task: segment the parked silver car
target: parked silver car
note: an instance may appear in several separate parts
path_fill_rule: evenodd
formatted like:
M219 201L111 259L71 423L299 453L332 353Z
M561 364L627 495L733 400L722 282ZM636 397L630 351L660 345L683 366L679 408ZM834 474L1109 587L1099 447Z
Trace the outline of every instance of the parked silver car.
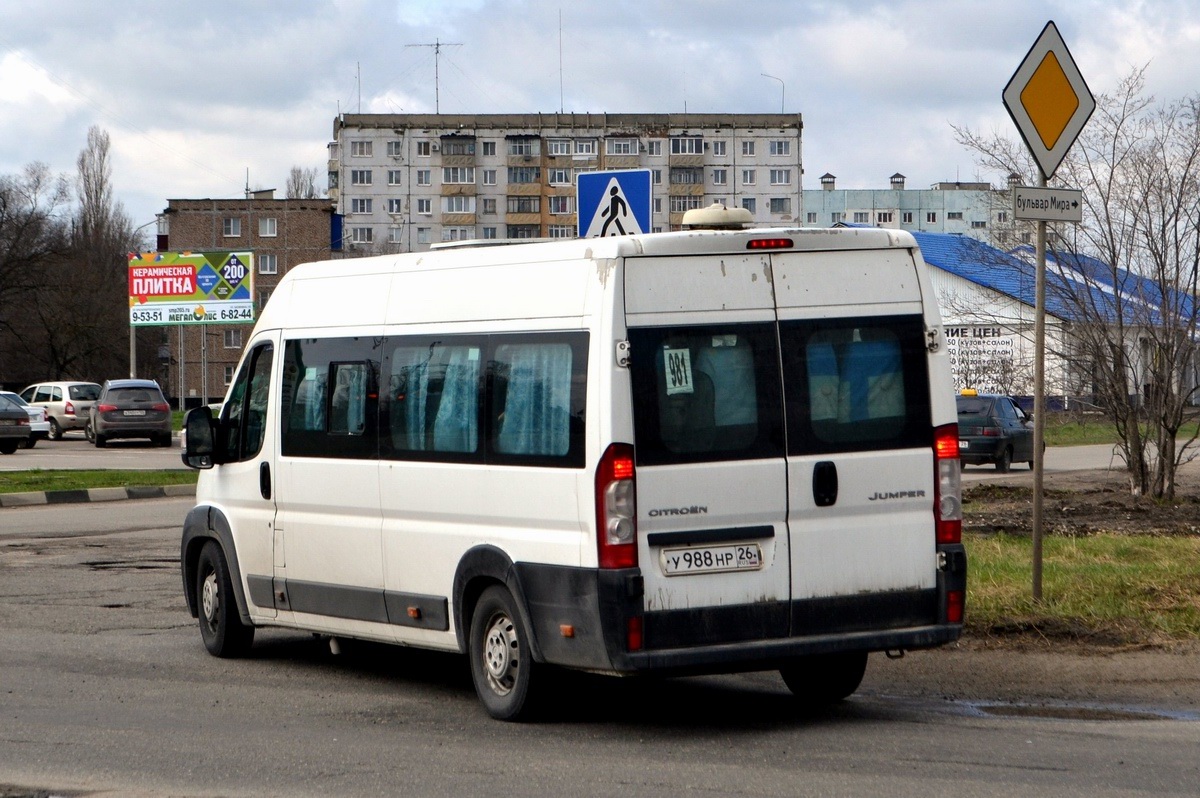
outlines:
M46 409L50 424L49 435L50 440L59 440L66 431L86 429L91 406L99 396L101 388L100 384L80 381L54 381L30 385L20 392L20 396L31 405L40 406Z
M98 399L90 408L90 419L85 431L88 438L98 447L104 447L109 439L128 438L148 438L163 446L172 446L172 415L170 406L157 383L151 380L134 379L106 380Z

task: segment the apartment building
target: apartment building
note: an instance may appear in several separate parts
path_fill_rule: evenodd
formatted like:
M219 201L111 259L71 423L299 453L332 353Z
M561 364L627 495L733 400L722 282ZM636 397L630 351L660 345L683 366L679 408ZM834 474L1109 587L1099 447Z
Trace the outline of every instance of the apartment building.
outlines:
M251 251L254 256L254 291L256 311L261 310L283 274L298 263L331 258L332 207L328 199L275 199L273 190L248 192L246 198L220 199L170 199L161 217L158 240L158 251ZM188 407L221 400L232 379L244 344L252 329L252 324L205 324L163 326L159 354L161 373L159 379L166 393Z
M345 250L354 253L420 251L437 242L476 239L575 237L579 223L575 187L579 173L596 170L649 169L652 175L652 230L679 229L684 212L717 202L750 210L757 225L796 225L801 211L802 121L800 114L566 114L495 115L349 114L336 118L329 150L329 193L343 224L339 239Z

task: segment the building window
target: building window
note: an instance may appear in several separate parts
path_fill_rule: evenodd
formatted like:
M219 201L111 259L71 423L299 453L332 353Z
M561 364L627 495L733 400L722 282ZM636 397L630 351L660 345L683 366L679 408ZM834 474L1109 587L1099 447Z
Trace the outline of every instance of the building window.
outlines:
M506 225L507 237L511 239L532 239L540 236L540 225Z
M548 198L549 206L549 213L557 215L562 214L567 214L571 213L571 197L567 196L552 196Z
M1008 215L1006 211L1002 211L997 213L997 223L1006 223L1008 220Z
M351 212L354 214L368 214L372 212L372 199L368 198L352 198L351 203Z
M226 329L223 334L223 344L225 349L240 349L242 345L242 329Z
M432 229L428 227L417 227L417 244L429 244L431 239L430 234Z
M388 243L395 244L402 243L402 236L403 228L398 226L390 226L388 229Z
M703 183L703 171L701 167L672 167L670 170L670 183L676 185L697 185Z
M937 212L927 212L926 217L926 223L937 223Z
M257 256L259 274L270 275L277 274L278 270L277 262L277 256L274 254L261 254Z
M331 189L337 189L339 186L339 172L335 170L331 170L327 172L327 177L328 187Z
M549 182L552 185L569 185L571 182L571 170L567 168L552 168L548 170Z
M351 185L356 186L367 186L372 185L372 171L368 169L364 170L351 170Z
M806 223L811 224L816 224L818 215L816 212L808 212L806 215Z
M497 170L493 169L484 169L482 172L482 185L496 185L496 180Z
M575 237L576 230L574 226L568 225L550 225L548 229L548 234L550 238L562 239Z
M947 212L947 220L953 221L955 220L960 221L964 218L962 212Z
M450 139L442 139L442 151L443 155L464 155L471 156L475 155L475 142L472 140Z
M496 202L495 198L482 198L482 214L495 215L496 213Z
M690 136L681 136L671 138L671 153L679 155L703 154L703 141L702 137Z
M741 149L742 151L742 156L747 157L753 157L755 154L755 141L743 141Z
M877 224L883 224L892 223L894 219L894 212L876 212L876 220Z
M784 198L770 198L770 212L773 214L790 214L791 210L791 199L786 197Z
M456 195L458 196L448 196L442 198L442 213L474 213L475 207L475 196Z
M431 186L431 169L418 169L416 175L417 179L416 182L418 186Z
M486 240L493 240L497 238L497 228L492 226L482 227L482 238Z
M541 172L540 167L508 167L508 182L524 184L541 182Z
M702 196L691 196L684 195L680 196L670 196L670 213L682 213L691 210L701 208Z
M482 156L496 156L496 141L486 141L482 143Z
M662 185L662 169L653 169L652 172L652 183L655 185Z
M869 212L853 212L853 222L857 224L865 224L869 223Z
M540 155L540 139L531 137L522 137L518 138L509 139L508 148L508 154L516 156L531 156ZM566 154L569 154L569 149Z
M540 213L540 196L509 196L507 199L507 213Z
M416 213L420 215L432 215L431 198L418 198L416 201Z
M373 228L367 227L354 227L351 232L351 242L357 244L369 244L373 242Z
M714 185L727 185L727 169L714 169L712 173L712 181Z
M790 154L790 141L786 140L771 140L769 143L769 153L773 156L786 156Z
M655 197L653 200L653 213L658 214L662 213L662 203L661 198Z
M742 198L742 207L752 214L756 214L756 198L750 197Z
M770 169L770 181L771 185L790 185L791 181L790 179L791 171L790 169Z
M223 369L223 381L225 386L227 387L232 383L234 375L235 365L226 365Z
M270 218L259 218L259 237L277 237L277 219L272 217Z
M444 227L442 233L442 242L455 241L465 241L473 238L473 228L469 227L453 226L449 227Z
M273 289L269 288L264 288L257 290L257 308L260 312L264 308L273 293Z
M418 141L416 145L416 151L418 156L423 157L429 157L431 154L431 141Z
M986 229L987 225L986 221L971 221L971 229Z
M548 151L548 155L552 157L559 156L569 156L572 152L572 142L568 139L552 139L547 142Z
M606 140L606 155L637 155L637 138L611 138Z
M232 217L223 218L223 233L224 237L239 237L241 234L241 222L240 218Z
M443 167L443 175L442 180L443 184L474 184L475 180L475 171L474 167Z
M727 141L714 141L712 144L712 154L715 156L725 156L727 153Z
M387 143L387 155L390 157L399 157L403 155L403 141L399 140L389 140Z
M388 213L394 215L403 213L403 200L398 198L392 198L387 200L388 204L387 209Z
M913 224L913 212L902 212L902 224Z
M595 156L597 153L597 143L595 139L579 139L574 142L575 146L575 154L578 156Z
M844 218L844 213L840 212L832 212L831 215L831 224L835 225L843 222Z
M756 170L750 169L744 169L742 172L742 185L754 185L756 182Z
M401 170L388 170L388 186L397 186L401 184L403 171Z
M368 157L372 156L373 148L372 146L373 142L369 140L353 140L351 143L351 151L350 153L352 157Z
M662 153L662 140L653 140L647 142L647 155L661 157Z

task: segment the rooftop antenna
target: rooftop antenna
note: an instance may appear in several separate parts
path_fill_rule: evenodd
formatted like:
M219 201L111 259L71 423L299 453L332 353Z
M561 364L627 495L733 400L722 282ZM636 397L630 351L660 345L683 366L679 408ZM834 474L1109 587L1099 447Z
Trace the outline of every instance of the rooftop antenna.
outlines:
M563 88L563 60L562 55L563 51L562 44L562 13L560 7L559 12L559 62L560 84L560 114L564 113Z
M434 49L435 59L435 113L440 113L440 94L439 61L440 51L442 47L455 46L462 46L462 43L443 43L436 39L433 44L414 44L404 45L407 47L430 47Z
M357 98L357 109L359 114L361 114L361 63L356 61L356 76Z

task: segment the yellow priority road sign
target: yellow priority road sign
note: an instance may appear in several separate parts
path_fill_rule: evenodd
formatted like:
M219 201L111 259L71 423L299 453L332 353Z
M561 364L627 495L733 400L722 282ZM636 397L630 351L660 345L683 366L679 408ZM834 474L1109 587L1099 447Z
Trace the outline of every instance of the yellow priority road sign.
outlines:
M1047 180L1053 175L1095 108L1095 101L1054 23L1050 20L1010 80L1003 93L1004 104Z

